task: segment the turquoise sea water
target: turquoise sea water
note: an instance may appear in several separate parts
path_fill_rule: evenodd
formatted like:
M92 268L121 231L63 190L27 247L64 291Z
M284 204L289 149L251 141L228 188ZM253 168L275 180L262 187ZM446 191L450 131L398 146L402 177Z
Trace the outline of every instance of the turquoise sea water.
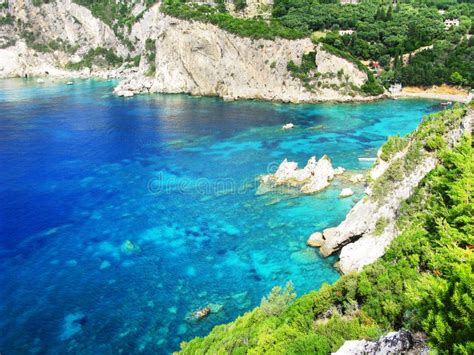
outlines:
M225 103L218 99L152 95L125 99L111 96L113 82L79 81L71 86L20 80L3 80L0 84L0 351L4 354L40 353L65 354L168 353L179 348L179 342L209 332L214 325L227 322L257 305L273 286L292 281L299 295L337 280L338 274L333 268L334 258L324 259L304 244L310 233L339 223L362 194L363 187L356 187L353 198L337 199L342 186L338 181L322 193L311 196L277 193L256 196L256 177L273 170L285 158L304 164L310 156L328 154L335 165L354 170L368 170L370 163L357 161L359 156L372 157L388 135L408 133L416 127L423 115L439 109L436 102L424 100L383 101L367 104L286 105L257 102ZM198 322L187 319L188 313L212 303L222 305L221 310ZM281 131L281 125L290 122L296 124L295 130Z

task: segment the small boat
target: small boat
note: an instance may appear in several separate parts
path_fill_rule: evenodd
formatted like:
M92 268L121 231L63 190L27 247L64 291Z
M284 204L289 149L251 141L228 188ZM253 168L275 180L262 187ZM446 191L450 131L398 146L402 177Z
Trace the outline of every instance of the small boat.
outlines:
M358 160L361 161L368 161L372 162L376 161L377 158L373 157L359 157Z
M440 105L443 106L447 106L452 105L452 101L447 101L445 102L441 102Z
M71 81L69 81L65 84L69 85L73 85L73 82Z

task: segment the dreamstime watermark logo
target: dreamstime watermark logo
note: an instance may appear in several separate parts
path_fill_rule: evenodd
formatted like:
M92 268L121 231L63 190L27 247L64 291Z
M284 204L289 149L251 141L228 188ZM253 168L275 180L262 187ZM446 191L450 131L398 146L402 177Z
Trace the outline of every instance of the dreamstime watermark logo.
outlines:
M259 178L249 179L243 181L239 181L230 177L213 179L203 178L194 179L167 174L160 172L148 181L147 189L150 193L155 194L177 193L182 194L220 195L237 194L244 194L250 191L255 191L260 184ZM266 170L267 174L272 174L277 170L279 163L273 162L268 164Z

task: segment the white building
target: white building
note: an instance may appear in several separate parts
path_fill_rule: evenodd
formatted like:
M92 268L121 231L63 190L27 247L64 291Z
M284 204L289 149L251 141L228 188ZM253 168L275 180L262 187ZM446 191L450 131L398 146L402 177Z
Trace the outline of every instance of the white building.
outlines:
M444 22L445 25L445 29L448 29L454 26L459 26L460 22L459 19L455 18L453 19L446 19Z
M389 88L389 92L392 94L397 94L401 93L402 87L403 86L399 83L393 83Z
M352 35L355 31L351 29L346 29L348 30L340 30L338 31L340 36L348 35Z

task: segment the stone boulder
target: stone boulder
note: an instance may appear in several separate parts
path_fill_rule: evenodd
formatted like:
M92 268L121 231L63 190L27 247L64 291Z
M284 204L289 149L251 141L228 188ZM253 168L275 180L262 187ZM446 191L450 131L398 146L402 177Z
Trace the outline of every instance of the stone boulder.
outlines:
M339 195L340 198L344 198L352 196L354 193L352 189L348 188L343 188L340 194Z
M377 341L357 340L346 341L341 348L340 348L332 355L378 355L401 354L428 354L429 350L425 344L423 339L416 339L410 332L403 330L396 332L392 332L378 339Z
M323 234L320 232L316 232L312 234L311 235L307 241L307 245L311 247L319 247L324 243Z
M284 185L294 187L299 187L301 192L309 194L320 191L329 186L330 182L334 176L334 171L330 159L325 155L318 161L314 156L309 159L306 165L303 169L299 169L297 162L290 162L286 159L281 163L275 173L263 176L260 179L261 184L276 187Z
M350 177L349 181L355 184L356 183L362 182L364 178L364 175L359 173L360 174L354 174Z

